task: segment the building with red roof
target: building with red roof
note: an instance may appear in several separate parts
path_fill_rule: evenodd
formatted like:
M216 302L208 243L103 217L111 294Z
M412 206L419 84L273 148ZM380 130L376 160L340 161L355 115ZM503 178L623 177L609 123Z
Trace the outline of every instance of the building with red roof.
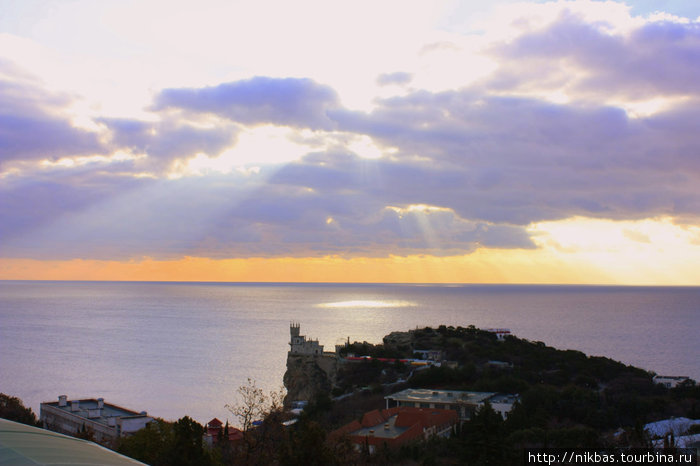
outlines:
M224 424L216 418L215 418L207 423L204 438L205 443L211 447L217 443L220 438L224 438L228 430L228 441L233 444L237 444L243 440L243 434L241 430L235 427L229 426L224 427Z
M361 421L354 421L331 433L331 438L336 438L347 435L351 443L359 450L366 447L371 454L379 447L385 445L390 448L398 447L404 444L425 440L433 436L450 436L458 421L457 413L453 410L406 407L395 407L388 409L371 411L364 414Z
M210 429L220 429L224 425L222 421L221 421L217 418L213 419L207 423L207 428Z

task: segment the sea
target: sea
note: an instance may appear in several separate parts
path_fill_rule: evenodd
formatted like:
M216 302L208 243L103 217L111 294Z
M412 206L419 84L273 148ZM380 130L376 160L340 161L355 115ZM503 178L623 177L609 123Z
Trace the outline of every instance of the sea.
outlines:
M0 392L19 397L38 414L40 402L55 401L60 394L72 399L104 397L105 401L172 421L187 415L204 424L214 417L237 423L229 408L239 403L238 388L251 382L266 392L281 390L290 336L290 322L300 323L302 335L318 340L328 352L347 340L380 343L389 332L441 325L507 328L516 336L558 348L579 350L589 355L604 356L663 375L684 375L700 381L700 287L634 287L612 286L338 284L0 281Z

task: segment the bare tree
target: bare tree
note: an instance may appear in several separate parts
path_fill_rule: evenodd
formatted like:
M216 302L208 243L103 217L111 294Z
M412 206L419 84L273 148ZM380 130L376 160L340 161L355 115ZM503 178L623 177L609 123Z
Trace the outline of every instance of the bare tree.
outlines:
M237 391L237 403L232 405L225 405L230 412L236 416L243 433L243 442L238 452L239 460L245 464L270 464L275 452L275 443L280 440L283 431L282 424L284 389L266 394L252 379L248 378L246 384L239 387Z
M241 386L237 390L237 403L232 405L226 405L227 409L238 418L239 424L243 431L247 431L251 429L254 421L262 421L272 413L277 412L282 410L282 403L284 396L284 392L282 388L278 391L272 391L266 395L261 388L257 387L254 380L248 378L246 384Z

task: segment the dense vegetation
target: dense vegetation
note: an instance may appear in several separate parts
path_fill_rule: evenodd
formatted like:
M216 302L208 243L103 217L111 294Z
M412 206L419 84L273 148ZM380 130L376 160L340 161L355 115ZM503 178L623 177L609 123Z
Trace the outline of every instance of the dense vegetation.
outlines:
M0 393L0 418L2 418L21 423L33 426L38 426L40 425L35 414L32 409L24 406L22 400L16 397Z
M652 373L602 357L589 357L578 351L564 351L514 337L498 340L494 334L471 327L466 328L441 326L392 334L386 337L383 344L352 343L343 352L385 358L411 358L416 350L439 350L451 364L421 369L396 361L365 360L342 365L334 393L320 393L308 406L292 427L284 427L282 423L289 418L283 412L280 393L266 395L251 382L239 389L239 403L229 407L243 428L243 438L234 444L221 435L212 449L202 443L204 427L187 417L172 423L159 420L121 442L118 451L153 465L218 465L241 464L319 465L372 464L522 464L524 448L544 447L583 448L650 446L650 439L643 429L643 424L673 416L700 418L700 388L692 380L672 390L653 384ZM505 420L487 404L481 409L450 438L433 440L395 450L381 449L373 455L354 450L345 438L329 438L328 433L353 419L359 419L365 411L384 407L384 396L407 387L455 389L520 394L520 400ZM0 395L0 416L36 423L36 417L15 398ZM253 425L254 419L263 419L262 423Z
M204 427L187 416L186 416L173 423L160 419L148 424L146 428L142 429L131 436L122 439L117 448L118 452L154 466L167 465L179 466L194 465L211 465L216 464L213 453L204 447L203 442Z

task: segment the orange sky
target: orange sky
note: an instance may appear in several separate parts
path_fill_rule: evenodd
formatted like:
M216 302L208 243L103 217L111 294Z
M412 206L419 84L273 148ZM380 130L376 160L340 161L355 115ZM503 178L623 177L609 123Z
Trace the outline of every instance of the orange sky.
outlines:
M409 283L546 283L554 282L571 283L588 283L588 276L579 271L541 263L526 253L515 259L510 251L509 255L494 253L478 253L468 256L441 258L426 256L345 259L337 257L311 258L262 258L217 260L191 257L169 261L158 261L150 259L126 262L86 260L54 261L42 261L23 259L7 259L0 261L0 279L69 280L194 281L261 282L386 282Z
M700 261L700 245L697 228L678 226L668 219L622 222L577 218L564 222L550 222L533 225L529 228L537 242L538 249L497 249L481 248L473 253L461 256L438 257L425 255L378 258L345 258L334 256L315 258L255 258L217 259L190 257L174 260L155 260L151 258L127 261L83 260L45 261L30 259L0 259L0 279L39 280L105 280L259 282L356 282L401 283L553 283L651 285L700 285L700 272L696 266Z

